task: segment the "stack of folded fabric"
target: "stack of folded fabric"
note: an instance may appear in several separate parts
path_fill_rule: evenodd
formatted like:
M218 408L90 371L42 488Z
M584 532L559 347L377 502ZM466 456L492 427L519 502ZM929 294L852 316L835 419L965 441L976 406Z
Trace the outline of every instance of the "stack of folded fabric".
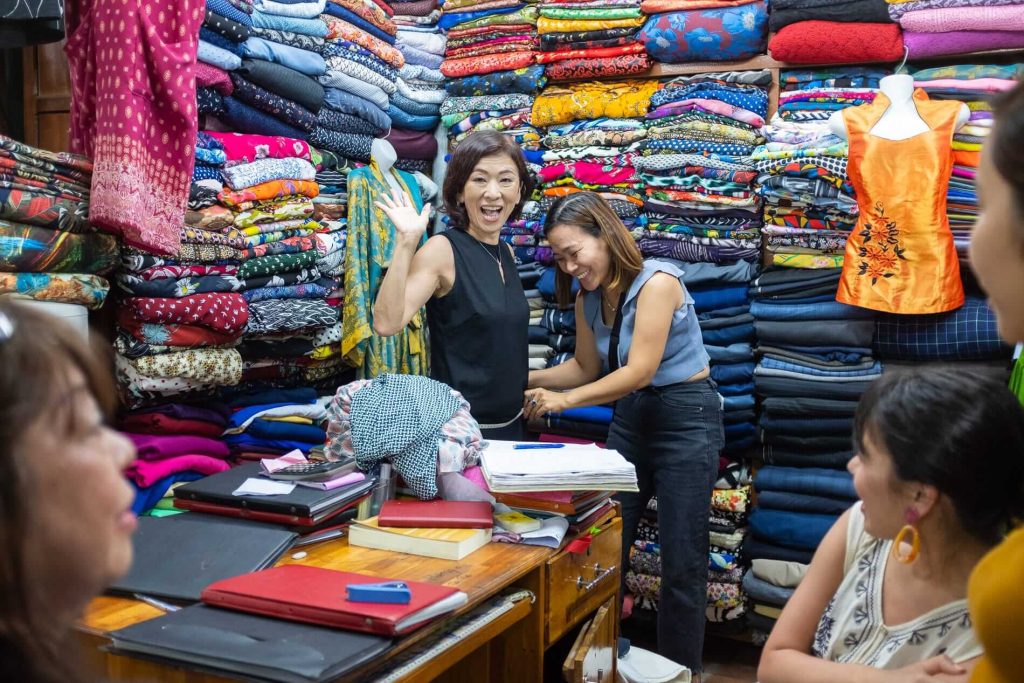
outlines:
M891 18L899 23L904 32L904 39L910 58L930 58L991 50L1024 48L1024 2L1016 0L886 0Z
M642 0L641 8L648 17L639 35L649 55L658 62L669 63L740 60L764 53L768 30L768 2L764 0Z
M493 2L476 2L451 10L447 6L440 25L448 31L445 62L441 66L441 71L448 79L445 84L449 96L460 97L489 95L536 94L545 84L544 67L535 63L537 11L534 5L520 4L515 0L497 0Z
M753 566L757 566L762 559L807 566L822 539L841 514L857 500L851 475L844 470L766 466L759 470L755 479L757 505L750 515L750 536L745 545ZM770 631L791 591L771 591L748 577L744 582L744 588L752 599L757 630ZM786 584L796 584L805 570L802 566L791 567L793 575Z
M761 558L753 560L750 569L743 578L743 588L753 606L746 621L755 635L755 642L763 642L771 631L781 609L793 594L806 572L807 565L799 562Z
M651 69L652 62L643 45L637 38L637 32L643 21L639 0L541 0L538 24L542 51L537 58L539 62L547 65L547 77L553 81L568 81L613 76L628 76L644 74Z
M323 448L326 441L325 423L327 418L326 406L330 401L330 395L317 396L317 391L310 387L278 388L237 395L226 400L232 411L224 430L224 440L234 456L241 460L256 460L268 457L274 457L296 450L307 454Z
M880 70L847 67L821 71L783 71L778 111L765 131L768 142L752 154L758 173L758 190L765 202L765 243L775 265L800 268L841 268L847 238L856 223L857 205L847 171L848 144L830 132L827 121L835 111L873 101L879 81L886 73Z
M748 608L746 596L741 584L747 569L743 547L748 525L748 511L751 505L751 488L747 480L745 465L731 464L723 469L713 491L710 513L710 545L707 619L714 624L716 629L735 629L743 626Z
M229 449L219 438L227 422L228 409L222 405L199 406L176 403L169 403L126 414L119 425L137 448L136 460L125 469L125 475L137 492L132 511L139 515L165 516L182 512L173 507L173 489L178 485L229 469Z
M0 294L41 301L84 306L93 309L101 307L109 290L109 282L101 276L117 266L118 248L114 236L94 232L87 222L92 165L85 157L68 153L54 153L24 144L0 135L0 245Z
M533 95L518 93L505 95L489 95L462 97L448 97L440 107L442 125L448 130L448 150L453 151L461 141L473 132L479 130L497 130L510 137L527 150L536 150L542 134L530 124L531 109L534 101Z
M954 161L947 198L947 215L961 261L966 259L972 230L977 219L978 205L975 181L981 148L991 130L993 119L990 102L999 93L1013 88L1019 75L1020 65L970 65L966 64L922 69L914 73L916 87L923 88L932 99L960 100L967 104L971 112L969 121L955 132L953 140Z
M415 19L423 19L436 10L436 3L428 2L395 4L396 15L393 19L397 28L397 47L405 58L405 65L400 68L396 84L397 90L392 96L391 113L394 127L432 133L439 123L440 107L446 96L444 88L445 77L439 69L446 48L446 37L436 21L421 23ZM420 170L429 176L430 164L426 159L419 164L411 164L411 160L401 159L398 166L404 170L413 171Z
M903 39L900 27L880 16L876 9L872 10L873 0L845 3L845 7L854 6L852 13L843 12L844 22L829 8L837 3L824 2L802 10L800 14L804 19L786 25L776 32L769 42L768 49L772 59L795 64L834 64L884 62L897 61L905 56ZM868 12L861 18L860 11ZM776 6L773 2L772 9L774 14ZM799 0L794 0L793 4L799 4Z

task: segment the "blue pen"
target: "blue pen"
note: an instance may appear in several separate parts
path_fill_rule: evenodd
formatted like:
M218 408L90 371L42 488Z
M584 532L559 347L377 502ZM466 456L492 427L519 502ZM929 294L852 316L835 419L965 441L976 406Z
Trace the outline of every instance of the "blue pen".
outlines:
M512 448L515 450L538 449L551 449L564 447L564 444L560 443L515 443Z

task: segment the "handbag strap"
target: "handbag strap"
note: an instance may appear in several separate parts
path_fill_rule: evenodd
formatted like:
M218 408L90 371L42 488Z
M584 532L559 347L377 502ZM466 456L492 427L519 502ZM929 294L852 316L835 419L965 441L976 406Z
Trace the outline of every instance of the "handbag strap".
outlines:
M608 360L610 372L616 371L620 366L618 355L619 340L623 314L623 309L627 293L623 292L620 297L613 325L610 334Z

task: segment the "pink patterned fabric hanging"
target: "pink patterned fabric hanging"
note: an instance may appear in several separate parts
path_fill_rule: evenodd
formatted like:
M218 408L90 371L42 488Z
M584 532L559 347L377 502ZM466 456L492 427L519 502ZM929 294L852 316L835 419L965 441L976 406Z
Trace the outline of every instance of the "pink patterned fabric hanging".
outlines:
M195 69L199 27L204 17L203 0L65 0L67 41L65 49L72 72L71 149L94 160L89 219L96 227L121 235L127 245L164 255L177 252L192 174L197 124Z

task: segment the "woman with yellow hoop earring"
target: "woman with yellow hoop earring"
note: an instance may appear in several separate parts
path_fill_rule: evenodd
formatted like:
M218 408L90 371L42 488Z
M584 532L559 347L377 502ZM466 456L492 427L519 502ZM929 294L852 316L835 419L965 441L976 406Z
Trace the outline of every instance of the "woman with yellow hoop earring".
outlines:
M1024 476L1024 409L1004 384L961 368L899 370L877 379L860 400L854 422L855 455L848 464L860 501L843 514L821 543L804 578L783 611L765 647L758 671L760 683L949 681L965 683L982 652L969 615L966 597L968 576L981 557L997 544L1024 504L1020 497Z

